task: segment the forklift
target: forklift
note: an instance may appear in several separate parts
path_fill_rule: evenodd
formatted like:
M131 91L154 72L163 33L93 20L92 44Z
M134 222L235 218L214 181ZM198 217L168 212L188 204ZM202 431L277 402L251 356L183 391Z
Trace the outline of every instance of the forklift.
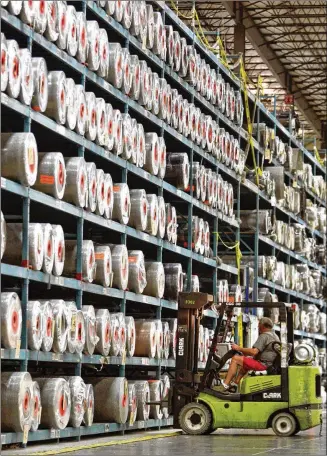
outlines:
M273 371L258 375L249 374L241 380L238 392L225 393L218 390L216 385L220 383L220 372L226 362L238 352L231 350L221 357L216 354L224 343L226 327L231 320L235 308L248 309L262 307L263 302L226 303L217 307L218 317L204 372L200 374L198 367L199 327L205 309L212 307L213 297L205 293L191 293L179 293L178 330L176 352L176 373L171 405L174 417L174 427L183 430L186 434L195 435L209 434L220 428L265 429L272 428L276 435L288 437L322 424L321 371L319 367L312 365L312 359L306 359L303 355L303 344L294 350L293 310L291 305L284 303L264 303L264 307L279 308L281 331L281 342L274 342L272 348L277 352ZM227 320L223 337L220 334L227 313Z

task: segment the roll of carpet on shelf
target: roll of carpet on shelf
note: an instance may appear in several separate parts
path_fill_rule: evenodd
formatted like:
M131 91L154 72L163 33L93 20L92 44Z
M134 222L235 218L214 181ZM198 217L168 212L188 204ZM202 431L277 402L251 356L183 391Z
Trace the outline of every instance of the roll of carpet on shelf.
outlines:
M160 55L162 51L162 41L163 27L164 29L163 22L161 12L153 12L154 31L153 40L153 44L152 49L155 55Z
M28 345L29 349L35 351L39 351L41 347L42 343L42 337L43 335L41 305L39 301L28 301L27 308L27 333Z
M72 301L68 301L66 304L68 310L70 323L69 328L67 339L67 345L69 353L82 353L84 348L86 336L85 324L84 315L82 311L77 309L76 303Z
M119 350L118 354L119 356L123 356L125 352L126 355L126 326L124 314L121 312L117 313L112 313L111 315L111 319L118 321L118 344Z
M128 357L132 357L134 356L136 340L136 335L135 322L133 317L125 317L126 337L126 356Z
M139 94L138 101L142 106L146 106L148 102L149 92L149 83L150 85L148 67L146 61L142 60L139 61L140 67L140 89Z
M8 67L8 81L6 89L8 94L11 98L18 98L20 92L21 86L22 71L21 64L20 60L19 47L18 43L14 40L7 40L7 45Z
M102 98L96 98L96 143L101 146L104 146L106 141L106 104L104 99Z
M169 392L171 387L170 380L169 376L166 373L161 376L162 386L163 387L162 394L162 400L164 401L168 401ZM163 418L166 419L169 417L169 413L168 408L166 405L161 408L163 414Z
M111 323L110 314L107 309L98 309L96 312L96 330L98 341L96 345L95 351L103 356L108 356L110 351L111 337Z
M138 157L137 166L141 168L143 168L145 160L146 153L145 150L145 138L144 129L142 124L138 124Z
M7 91L6 90L8 83L9 72L8 65L8 52L7 41L5 36L2 32L1 35L1 92Z
M66 351L68 340L68 333L70 329L69 313L66 305L64 300L52 300L50 301L52 309L54 321L54 334L52 351L56 353L63 353Z
M146 196L148 205L147 218L147 224L146 229L145 231L154 236L156 236L158 232L159 217L158 216L158 200L157 195L153 194Z
M138 250L133 250L128 252L128 267L129 271L128 280L128 289L132 292L138 294L142 294L145 288L147 283L145 266L144 259L144 255L142 251Z
M118 314L111 314L111 336L110 355L113 356L118 356L121 350L120 343L120 335L119 331L120 331L119 325L119 321L116 315Z
M156 328L155 321L151 320L135 320L135 329L136 339L134 356L141 356L145 357L154 358L156 354Z
M170 339L171 335L170 334L170 330L169 325L167 321L165 321L162 323L163 333L163 338L162 357L163 359L167 359L169 358L170 346Z
M23 186L33 186L35 183L37 178L38 162L38 150L34 135L31 133L1 133L1 176L7 178L20 182Z
M113 286L119 289L126 290L128 285L129 268L128 267L128 253L127 249L125 245L110 245L112 256L113 281Z
M259 212L253 211L241 211L240 216L242 229L251 230L256 230L257 222L257 217L258 219L259 227L259 231L264 234L269 234L272 229L272 211L268 210L259 210Z
M165 205L166 207L166 224L167 222L166 231L166 237L168 241L176 245L177 241L177 226L178 228L177 219L176 208L172 206L169 203Z
M88 117L86 99L84 88L82 85L77 84L76 86L75 84L75 95L77 110L77 120L75 130L77 133L83 136L85 135L87 124L87 115Z
M71 377L66 377L66 381L67 381L70 389L71 401L71 408L69 420L68 424L74 428L80 427L83 421L85 410L86 390L86 386L82 378L78 376L73 376Z
M155 133L145 133L145 146L146 156L145 160L144 167L147 171L154 175L158 174L160 163L159 148L159 144L158 135Z
M3 214L1 210L1 235L0 233L1 239L1 258L0 258L1 260L6 249L7 237L7 235L6 222Z
M165 180L170 183L181 189L186 190L189 185L189 159L187 153L170 153L167 157L167 162Z
M192 275L191 279L191 283L189 287L189 284L187 274L185 274L184 279L184 285L183 291L185 292L189 291L194 292L199 292L200 290L200 286L199 277L196 275Z
M33 26L36 18L36 12L37 4L41 2L31 1L22 1L22 7L20 13L20 19L25 23L28 25ZM46 2L42 1L43 5L46 9ZM4 6L6 5L3 5L4 1L3 3L2 1L1 6Z
M113 275L112 264L111 251L109 246L105 245L96 245L95 249L96 274L94 279L95 283L97 283L105 287L112 287Z
M123 75L122 90L125 94L129 94L131 89L132 83L132 78L133 76L131 62L131 57L129 52L127 48L122 48L122 69Z
M46 13L47 17L46 28L44 34L45 38L51 42L53 42L57 41L59 34L59 26L62 24L59 24L59 16L58 5L60 2L52 0L50 0L45 2L46 4Z
M53 345L54 335L54 317L51 302L49 301L45 301L41 300L40 303L41 307L42 329L42 341L41 350L45 352L51 351Z
M113 207L114 203L114 198L113 185L112 178L110 174L105 174L104 177L104 191L105 199L104 197L105 202L104 213L105 218L110 219L112 218ZM98 199L98 193L97 195L97 201Z
M126 423L129 409L128 390L128 383L125 377L109 377L105 378L89 378L90 383L93 384L95 401L94 414L94 422L115 422L119 424L123 424Z
M96 213L99 215L103 216L105 212L106 203L105 186L105 175L102 169L97 169L96 172L96 183L97 181L96 190ZM112 199L112 194L111 197Z
M136 3L139 5L139 9L140 25L139 38L142 43L146 44L147 30L147 12L146 3L145 1L141 1Z
M28 372L16 372L12 373L8 372L1 372L1 421L2 431L23 432L26 425L30 429L32 419L33 397L32 399L33 384L31 376Z
M232 299L232 302L237 303L241 303L242 301L242 289L240 285L230 285L229 297Z
M88 51L87 60L89 69L93 71L98 71L100 63L100 31L98 22L94 20L90 21L87 21L87 29Z
M132 99L137 100L138 100L140 94L141 78L140 80L141 74L141 72L139 60L138 56L132 54L130 59L131 61L132 83L129 95Z
M154 115L158 116L160 109L160 97L161 93L160 82L159 77L157 73L151 73L152 96L150 99L151 100L148 105L147 108L148 110L151 103L151 110Z
M15 292L1 292L1 346L7 349L16 349L20 344L22 328L22 313L21 304L20 300L18 296Z
M67 6L66 2L62 1L58 1L57 3L58 24L58 37L56 41L56 45L60 48L59 49L65 50L67 46L68 32L67 10Z
M181 264L177 263L164 263L165 277L165 296L169 299L177 301L179 292L183 291L183 275L182 268Z
M112 16L114 14L116 5L116 1L115 1L110 0L105 2L105 10L109 16Z
M94 394L93 385L89 384L85 384L85 400L84 415L83 419L85 426L89 427L92 426L94 417Z
M21 85L20 89L19 98L22 103L26 105L30 105L33 96L34 88L34 83L32 62L31 53L29 49L19 49L19 56L22 75L21 76Z
M160 196L158 196L158 230L157 234L159 238L163 239L165 237L166 223L166 208L164 199Z
M63 272L65 259L65 241L63 229L60 225L52 225L54 245L54 261L52 274L56 276L61 276Z
M146 280L147 284L143 292L146 295L155 297L160 299L163 297L165 288L165 273L163 264L160 262L145 262L146 274Z
M130 191L131 209L129 221L129 225L134 227L136 229L141 231L145 231L147 226L148 205L147 196L144 189L134 189Z
M157 359L161 359L162 358L163 346L163 325L161 320L155 320L156 332L156 354L155 356Z
M43 233L43 237L44 255L42 269L44 273L51 274L53 269L54 259L54 242L52 226L49 224L41 224Z
M77 19L75 7L71 5L68 5L67 8L66 13L67 27L68 31L67 36L67 46L66 46L68 54L74 57L75 57L77 52L78 46L77 23ZM92 69L94 68L89 68Z
M123 145L122 158L127 159L125 160L130 160L133 152L133 147L132 126L132 120L129 114L128 113L122 115L122 119L123 141Z
M23 234L23 225L19 223L8 223L6 227L7 231L7 246L3 259L11 264L21 265L22 261L26 261L22 256ZM41 224L35 223L29 225L28 235L29 241L29 261L28 265L31 269L39 271L42 269L44 254L43 233Z
M82 250L81 254L82 258L82 268L81 272L77 270L77 253L78 248L76 240L70 240L66 242L66 250L67 256L64 267L64 272L69 275L76 275L80 280L84 280L85 282L92 283L96 275L96 266L94 246L93 241L89 240L83 240L82 245Z
M99 33L99 67L97 71L99 76L106 79L107 77L109 66L109 46L108 35L106 30L102 28L100 28Z
M159 167L158 174L159 178L164 179L166 171L167 161L167 154L165 141L163 137L159 137L158 139L158 143L159 149L158 148L159 156Z
M123 62L122 49L120 43L115 43L109 42L109 60L108 81L115 87L119 89L122 87L123 79Z
M65 162L63 156L61 152L50 152L46 153L39 153L39 159L38 172L37 179L35 185L36 189L52 196L58 199L62 199L65 191L66 183L66 171Z
M180 36L178 32L177 31L173 31L174 43L174 48L173 57L174 55L173 64L173 69L177 72L179 72L181 64L181 47Z
M150 401L153 402L161 402L163 398L163 384L161 380L150 380L148 381L150 392ZM160 405L150 405L150 408L149 417L153 419L160 420L163 418L163 413Z
M136 395L137 399L137 421L145 421L149 419L150 409L150 405L146 403L150 402L150 390L148 381L138 380L140 381L133 381L129 383L135 386Z
M81 157L71 157L66 159L65 158L66 168L66 187L64 195L64 200L71 203L83 208L86 204L87 196L87 171L85 159Z
M113 15L116 21L121 22L122 22L124 16L125 6L125 4L128 2L122 1L116 1L115 9L114 10Z
M167 321L169 325L171 335L170 340L170 357L173 357L171 358L176 359L176 354L177 336L177 319L168 319L162 321Z
M41 393L42 412L41 417L41 427L61 430L65 428L69 421L71 410L71 395L69 383L63 378L35 378L40 387Z
M113 188L114 194L114 202L113 213L112 215L113 219L118 221L122 224L127 225L130 216L131 208L131 204L129 188L127 184L122 183L118 184L114 184Z
M35 432L37 431L41 421L42 406L41 403L41 394L40 389L38 384L36 381L32 382L32 408L31 425L30 430L31 432Z
M64 71L52 71L48 73L48 101L45 113L48 116L54 119L58 124L64 125L66 121L67 102L66 89L66 77Z
M133 11L134 10L135 2L131 1L126 1L124 7L122 19L122 24L124 28L128 29L131 27Z
M95 163L91 162L92 163L85 163L86 167L87 175L87 189L86 206L90 212L95 212L97 204L97 171Z
M97 336L96 323L96 317L94 307L91 305L86 305L82 307L82 311L84 316L85 321L86 337L85 344L83 352L88 355L93 355L96 346L100 338Z
M97 120L96 101L96 97L94 93L92 92L86 92L85 95L87 113L86 122L86 138L87 138L91 141L95 141L96 137L97 129Z
M128 419L129 425L133 425L135 422L137 417L137 413L138 401L136 391L135 384L131 384L131 382L128 382L128 388L129 404Z

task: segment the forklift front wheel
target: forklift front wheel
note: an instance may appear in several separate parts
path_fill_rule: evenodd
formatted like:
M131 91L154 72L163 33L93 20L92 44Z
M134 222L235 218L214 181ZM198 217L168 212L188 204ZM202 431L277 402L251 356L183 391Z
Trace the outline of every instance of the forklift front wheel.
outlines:
M181 411L179 415L179 423L182 429L186 434L193 435L200 435L207 434L210 429L212 429L212 416L210 410L204 404L196 402L192 402L184 406Z
M294 416L286 412L283 412L278 414L273 418L272 423L272 428L274 432L277 436L286 437L292 436L296 434L298 431L298 424Z

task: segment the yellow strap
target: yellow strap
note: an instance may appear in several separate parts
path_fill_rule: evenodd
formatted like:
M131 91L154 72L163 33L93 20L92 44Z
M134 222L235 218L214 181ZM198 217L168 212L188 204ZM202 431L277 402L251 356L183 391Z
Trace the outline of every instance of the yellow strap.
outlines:
M217 232L213 232L213 234L217 236L217 241L221 240L220 241L224 246L226 248L230 250L234 250L235 249L236 262L236 266L238 270L238 284L240 284L240 274L241 264L242 254L240 248L240 242L238 241L233 245L227 245L221 238L220 234Z
M243 314L241 313L237 318L238 337L238 345L241 347L243 347Z
M324 165L324 161L322 160L316 147L315 145L314 147L314 153L315 157L319 164L323 166Z

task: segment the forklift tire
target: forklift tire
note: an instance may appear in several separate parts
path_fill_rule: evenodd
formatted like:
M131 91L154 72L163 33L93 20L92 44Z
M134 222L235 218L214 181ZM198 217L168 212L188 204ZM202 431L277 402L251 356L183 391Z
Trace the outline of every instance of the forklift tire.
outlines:
M201 403L196 402L192 402L184 406L180 412L179 417L179 422L180 426L185 433L189 435L202 435L207 434L213 432L212 425L212 415L208 407Z
M277 436L285 437L289 437L294 435L299 432L299 427L297 422L293 415L289 413L285 412L281 412L274 417L272 421L272 429Z

